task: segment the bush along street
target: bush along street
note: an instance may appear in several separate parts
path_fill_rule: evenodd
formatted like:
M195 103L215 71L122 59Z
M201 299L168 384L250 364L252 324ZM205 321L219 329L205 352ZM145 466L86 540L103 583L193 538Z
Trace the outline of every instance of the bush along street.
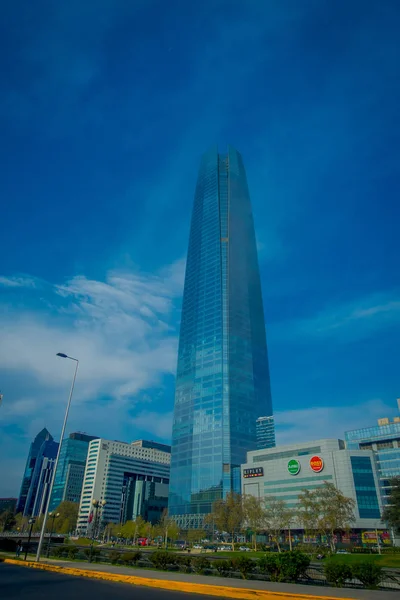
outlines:
M255 578L278 582L307 582L338 587L353 586L376 590L378 586L390 588L394 580L395 587L400 586L400 575L395 573L387 574L383 568L374 562L367 556L355 564L347 564L334 557L327 558L324 564L318 567L310 565L311 559L310 554L297 550L278 553L269 552L257 559L245 554L228 559L208 558L204 556L192 556L188 554L179 554L165 550L146 552L138 550L129 551L91 547L79 548L68 544L54 547L50 551L51 556L68 560L86 560L94 562L103 562L119 565L173 571L206 575L218 575L224 577L240 577L244 579ZM317 571L319 577L315 577Z

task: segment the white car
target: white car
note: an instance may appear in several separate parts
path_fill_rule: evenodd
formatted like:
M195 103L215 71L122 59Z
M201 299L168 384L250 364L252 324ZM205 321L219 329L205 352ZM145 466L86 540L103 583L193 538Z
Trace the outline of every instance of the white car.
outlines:
M251 551L251 549L247 547L243 546L242 546L238 548L240 549L238 550L247 552Z
M199 544L195 544L194 546L193 544L193 549L203 549L203 546Z

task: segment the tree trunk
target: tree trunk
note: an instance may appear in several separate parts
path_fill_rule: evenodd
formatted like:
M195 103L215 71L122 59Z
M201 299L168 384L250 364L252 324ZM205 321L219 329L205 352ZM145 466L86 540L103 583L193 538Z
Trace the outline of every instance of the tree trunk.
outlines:
M233 552L235 548L234 547L234 532L232 532L232 550Z
M253 535L254 545L254 550L257 551L257 533L256 531Z
M278 552L281 553L281 549L279 541L279 536L276 536L276 541L278 549Z

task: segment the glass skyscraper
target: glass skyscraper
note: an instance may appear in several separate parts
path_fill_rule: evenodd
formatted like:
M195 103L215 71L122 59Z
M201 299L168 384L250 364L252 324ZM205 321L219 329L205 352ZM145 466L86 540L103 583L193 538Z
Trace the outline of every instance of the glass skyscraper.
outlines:
M26 515L32 515L36 497L42 467L43 459L47 458L54 461L58 448L58 444L54 442L53 438L46 428L39 432L30 446L20 492L17 504L16 512Z
M263 305L253 218L245 171L241 155L230 146L226 155L219 154L216 148L203 155L195 193L184 288L178 359L172 441L169 513L183 528L201 527L204 515L210 513L213 501L225 497L230 490L240 492L240 465L246 461L246 452L257 448L256 421L259 416L272 416L272 408Z
M58 465L55 477L52 495L49 507L50 512L55 510L61 502L66 501L79 503L81 496L87 457L90 441L97 439L97 436L90 436L83 433L76 432L70 434L69 438L65 439L61 448Z

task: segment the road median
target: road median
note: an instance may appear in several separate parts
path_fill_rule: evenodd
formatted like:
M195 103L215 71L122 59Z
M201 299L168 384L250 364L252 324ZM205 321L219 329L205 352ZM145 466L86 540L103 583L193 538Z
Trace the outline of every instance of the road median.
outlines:
M350 598L307 594L299 594L283 592L274 592L267 590L250 589L182 581L176 580L153 579L151 578L132 575L128 575L54 565L46 563L29 561L25 562L6 558L4 562L10 564L60 573L67 575L97 579L113 582L148 587L157 588L174 591L228 598L235 598L241 600L314 600L354 600Z

